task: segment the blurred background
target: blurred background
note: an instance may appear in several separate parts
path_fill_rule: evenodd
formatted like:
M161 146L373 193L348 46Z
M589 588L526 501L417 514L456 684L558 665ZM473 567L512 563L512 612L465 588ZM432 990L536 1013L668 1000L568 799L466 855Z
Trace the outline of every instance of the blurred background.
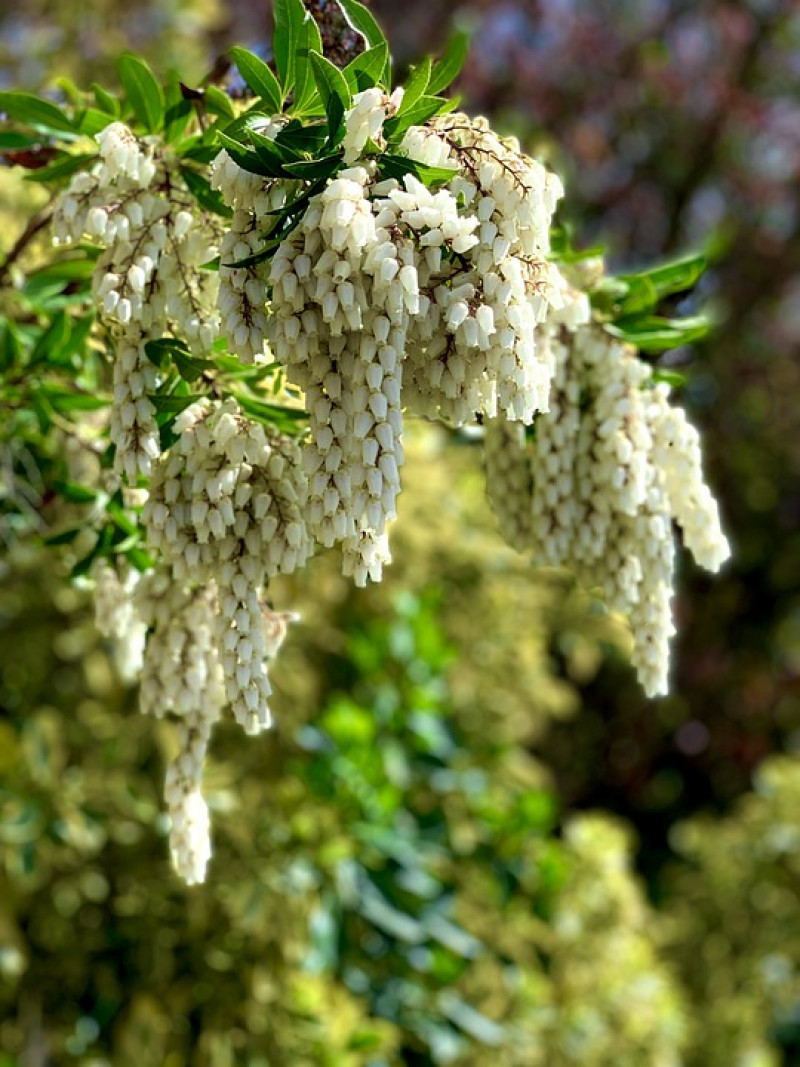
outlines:
M175 1064L364 1067L447 1064L754 1067L800 1064L800 720L800 215L800 9L780 0L673 2L372 0L400 69L443 44L454 24L473 31L473 50L457 86L464 104L550 161L566 179L566 216L580 244L604 243L613 268L635 268L703 246L714 264L682 311L705 305L717 322L710 340L665 357L689 376L678 397L703 432L707 479L719 497L735 559L713 580L681 560L673 695L648 703L628 667L626 629L560 574L533 571L500 543L484 501L477 449L428 428L413 433L391 568L381 587L354 595L325 558L282 591L303 613L276 671L277 731L255 743L226 728L217 737L207 780L216 847L206 888L185 891L169 873L159 791L170 725L143 721L94 629L85 595L64 585L56 561L29 545L5 549L0 604L0 1064ZM0 88L52 89L56 75L115 85L115 54L129 47L196 84L231 43L269 48L270 4L241 0L164 0L130 6L115 0L20 0L0 13ZM0 211L17 212L27 204L13 170L0 168Z

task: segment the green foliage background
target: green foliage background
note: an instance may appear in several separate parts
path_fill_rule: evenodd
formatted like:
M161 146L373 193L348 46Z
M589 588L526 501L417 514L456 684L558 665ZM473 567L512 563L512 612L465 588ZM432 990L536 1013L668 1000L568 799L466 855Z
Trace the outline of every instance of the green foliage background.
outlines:
M637 1066L768 1067L797 1063L800 948L797 899L800 771L790 757L771 756L758 771L756 789L731 806L756 762L790 741L796 728L796 535L764 521L783 486L794 501L790 414L785 406L795 384L791 360L759 355L757 328L775 309L768 294L736 339L713 341L688 399L707 418L714 473L728 493L739 553L734 572L714 591L693 576L681 605L686 633L674 698L647 707L628 679L625 629L556 573L534 574L499 542L487 514L472 446L423 427L411 439L393 565L383 586L355 595L323 560L286 588L304 616L278 661L275 733L253 743L232 729L219 732L208 777L216 849L206 887L187 891L169 872L160 791L171 726L142 720L92 625L86 594L67 585L55 556L25 545L4 555L0 606L0 1064L176 1064L365 1067L495 1063L503 1067ZM134 42L121 5L99 0L81 7L25 4L4 43L8 86L41 85L58 73L103 79L115 50L135 44L160 68L179 62L200 77L213 59L208 40L237 39L236 5L145 5ZM463 84L533 134L519 107L520 91L488 80L479 56ZM5 168L0 173L5 249L38 194ZM692 758L679 745L681 726L703 725L712 743ZM399 40L413 48L413 33L436 6L410 5ZM654 179L686 200L678 155ZM29 518L63 509L70 503L34 500ZM736 233L731 248L754 247L764 272L764 246ZM767 394L778 389L780 418L769 429ZM669 128L677 113L656 102L651 111ZM626 819L574 810L601 803ZM564 105L570 123L583 113L574 99ZM711 26L719 13L706 3L701 10ZM4 293L4 314L20 295Z

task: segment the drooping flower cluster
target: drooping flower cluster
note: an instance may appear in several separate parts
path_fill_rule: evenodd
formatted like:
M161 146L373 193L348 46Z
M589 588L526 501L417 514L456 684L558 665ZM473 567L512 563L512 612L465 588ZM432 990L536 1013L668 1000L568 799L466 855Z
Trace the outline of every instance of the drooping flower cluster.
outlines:
M157 369L147 356L144 343L172 332L202 352L209 350L217 332L216 273L200 269L216 255L221 220L209 213L197 214L196 204L180 176L178 165L159 152L157 138L137 138L127 126L115 121L98 134L99 162L90 170L76 173L59 201L53 220L55 242L69 245L87 238L104 246L94 269L93 291L100 316L107 325L115 349L110 434L116 448L115 467L130 479L148 475L160 450L155 408L150 398L158 383Z
M160 718L168 712L180 716L177 732L177 751L166 770L165 795L170 821L170 848L176 871L190 885L203 881L211 851L209 814L202 792L203 767L213 727L225 705L225 689L215 636L217 590L213 582L195 587L176 582L164 568L147 575L140 584L135 600L139 615L151 630L145 653L141 677L140 706L142 712Z
M253 260L274 226L274 213L296 194L296 181L261 179L240 169L224 151L216 161L212 182L235 212L231 231L223 240L221 306L228 342L248 361L263 352L265 319L271 351L304 393L311 431L303 460L310 479L307 517L311 531L323 546L342 543L344 570L360 585L378 579L389 556L386 527L395 516L402 461L403 409L461 424L481 413L529 422L546 405L552 368L546 351L538 348L537 331L551 305L561 301L556 271L547 261L550 222L561 188L555 176L493 133L485 122L456 114L407 131L401 151L418 164L448 169L454 175L436 192L408 172L401 181L381 174L366 146L382 143L382 127L400 100L370 88L357 96L345 119L344 158L349 165L308 202L298 226L277 249L269 268ZM274 138L281 126L272 122L261 132ZM236 258L226 267L225 251Z
M548 413L537 416L531 439L523 442L503 420L490 421L485 432L489 494L509 543L533 553L540 564L569 567L586 588L600 588L609 607L628 616L634 636L633 662L645 691L651 696L668 692L669 640L674 632L670 603L673 589L675 546L672 530L673 519L682 527L684 542L701 566L716 572L731 552L721 529L717 505L703 479L698 435L681 410L670 406L668 385L652 383L652 371L633 351L599 326L588 324L572 332L562 327L552 343L557 365Z
M74 177L56 207L55 236L62 243L88 239L102 246L93 276L93 295L114 344L114 392L110 420L116 472L130 483L148 479L142 522L157 568L138 582L131 572L102 564L95 568L100 628L125 644L129 674L141 659L143 711L180 717L179 750L166 775L173 860L188 882L202 881L210 852L208 812L202 794L202 768L213 725L227 704L248 734L270 726L268 665L294 615L272 611L267 599L268 579L304 566L315 546L342 545L343 571L359 585L379 580L389 559L388 526L397 514L405 416L484 424L488 493L508 542L546 564L567 566L631 620L636 642L633 662L648 694L666 691L674 557L673 518L700 564L716 570L729 553L712 496L702 480L697 434L634 353L593 322L587 295L574 289L550 258L550 224L562 191L559 179L480 119L449 113L408 129L390 150L391 128L403 96L372 88L357 94L344 117L343 151L329 178L307 180L270 163L267 177L245 170L223 149L211 165L209 196L219 192L231 218L197 208L177 154L115 122L98 135L99 163ZM210 356L218 334L246 369L278 361L291 387L301 390L309 432L295 439L246 414L225 389L232 359L189 366L210 392L175 417L164 454L152 395L164 386L164 374L148 355L148 342L166 337L192 355ZM255 146L280 160L286 117L248 119ZM188 390L180 382L161 410L175 412ZM219 271L207 268L219 250Z
M227 697L237 721L252 735L270 726L271 720L267 701L271 691L267 673L267 658L275 651L264 625L263 587L269 578L279 573L288 574L304 564L313 550L303 513L307 486L296 443L270 428L244 418L233 400L217 405L200 402L185 410L175 423L180 439L155 467L143 516L150 543L159 553L177 583L215 582L218 592L213 628Z

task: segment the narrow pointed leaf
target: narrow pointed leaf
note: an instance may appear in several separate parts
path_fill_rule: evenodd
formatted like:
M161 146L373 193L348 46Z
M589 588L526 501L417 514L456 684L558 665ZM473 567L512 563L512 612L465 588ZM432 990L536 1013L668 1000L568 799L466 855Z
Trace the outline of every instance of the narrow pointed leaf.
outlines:
M154 133L161 129L164 121L165 109L165 101L162 89L148 65L140 58L130 53L123 53L118 62L118 69L120 80L124 88L127 100L139 121L149 132Z
M340 70L320 54L312 51L310 58L314 78L328 118L329 138L333 140L343 121L345 112L352 106L352 96L346 80Z
M73 123L63 111L54 104L29 93L6 91L0 91L0 113L4 112L11 118L26 125L30 125L62 133L67 133L74 137L77 135Z
M389 61L389 52L388 45L385 41L375 47L370 48L356 57L341 71L353 93L364 91L381 83Z
M432 68L432 61L429 57L425 57L422 62L413 68L404 87L402 103L397 114L401 115L408 111L426 91L431 78Z
M213 213L225 217L231 217L233 213L231 208L227 206L218 192L212 188L207 180L201 175L187 167L181 167L181 173L188 188L200 206Z
M282 108L283 96L279 82L267 64L252 52L240 47L233 47L230 52L239 72L247 85L255 94L263 100L272 114L279 114Z
M448 88L461 72L469 50L470 39L468 34L461 31L453 35L448 44L444 56L435 64L427 89L428 94L436 95Z

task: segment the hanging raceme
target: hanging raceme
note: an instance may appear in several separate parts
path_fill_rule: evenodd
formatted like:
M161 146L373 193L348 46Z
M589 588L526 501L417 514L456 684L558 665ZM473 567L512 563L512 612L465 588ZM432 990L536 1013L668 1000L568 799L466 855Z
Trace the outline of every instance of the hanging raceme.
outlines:
M31 404L57 435L71 412L98 409L92 434L81 439L102 457L99 484L84 488L61 477L54 491L92 506L84 527L55 532L53 542L85 546L74 573L94 577L99 627L120 643L127 672L140 672L142 711L180 719L178 752L166 775L172 854L178 872L190 883L202 881L211 849L201 770L214 724L226 707L252 735L270 726L268 666L295 615L271 607L269 580L304 566L315 549L341 545L343 571L360 586L379 579L390 558L387 528L398 512L406 417L483 426L488 495L507 541L542 564L566 566L632 622L635 667L648 694L667 691L675 520L699 563L715 571L729 554L713 498L702 480L698 437L635 348L670 348L702 333L701 321L660 319L655 313L663 296L688 288L699 274L697 257L652 272L611 279L573 253L553 221L563 191L558 177L480 119L459 113L441 93L457 73L465 42L457 38L440 64L423 63L393 89L388 47L365 8L348 0L345 14L368 47L341 71L324 58L317 26L297 0L276 7L275 72L242 48L232 54L254 98L234 101L219 89L188 90L173 76L163 88L143 61L127 55L120 62L123 97L104 91L71 112L21 93L0 93L15 137L52 144L56 162L29 176L55 187L53 268L69 279L84 317L44 304L56 324L35 340L45 358L26 361L23 342L7 325L2 358L25 366Z

